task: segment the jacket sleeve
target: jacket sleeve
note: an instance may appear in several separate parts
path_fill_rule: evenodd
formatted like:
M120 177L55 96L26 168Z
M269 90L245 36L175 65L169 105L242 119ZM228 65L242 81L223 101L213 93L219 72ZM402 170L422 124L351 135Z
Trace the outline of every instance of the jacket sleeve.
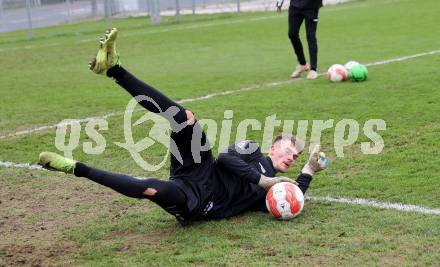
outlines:
M250 162L258 156L262 154L261 153L257 143L252 141L242 141L242 142L235 144L229 146L226 150L221 152L218 157L217 161L219 165L238 177L246 180L251 183L258 184L260 179L261 175L258 171L251 167Z
M301 173L298 177L296 181L297 181L299 187L303 193L304 195L307 190L312 180L313 179L311 175L307 174Z

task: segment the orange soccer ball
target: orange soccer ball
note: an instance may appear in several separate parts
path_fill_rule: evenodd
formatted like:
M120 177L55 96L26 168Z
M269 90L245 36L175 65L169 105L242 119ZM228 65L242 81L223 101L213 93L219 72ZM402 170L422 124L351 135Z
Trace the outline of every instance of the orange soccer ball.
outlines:
M302 192L299 187L292 183L286 182L278 183L271 187L266 196L266 205L269 212L276 218L280 220L289 220L295 217L300 214L303 208L304 204L304 196Z

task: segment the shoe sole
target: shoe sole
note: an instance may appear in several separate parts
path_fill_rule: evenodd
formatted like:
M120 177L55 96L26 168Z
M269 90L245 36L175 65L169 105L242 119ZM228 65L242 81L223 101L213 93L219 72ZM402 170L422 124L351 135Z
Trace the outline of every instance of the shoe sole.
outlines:
M95 58L93 58L89 64L89 69L93 71L93 72L97 74L101 74L110 68L112 63L114 59L113 57L114 47L118 32L116 28L108 29L105 33L104 37L100 39L100 46L97 54Z
M43 165L42 164L38 164L42 166L41 167L47 170L52 171L60 171L60 170L50 167L50 165L49 165L50 163L47 163Z

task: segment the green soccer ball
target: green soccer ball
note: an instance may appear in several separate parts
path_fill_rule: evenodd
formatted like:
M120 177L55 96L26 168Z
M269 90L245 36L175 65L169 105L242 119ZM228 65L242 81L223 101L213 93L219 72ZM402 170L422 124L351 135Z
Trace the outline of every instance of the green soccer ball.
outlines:
M348 73L348 77L351 81L356 82L364 81L367 79L368 75L368 70L365 65L360 64L354 65L356 66L351 67Z

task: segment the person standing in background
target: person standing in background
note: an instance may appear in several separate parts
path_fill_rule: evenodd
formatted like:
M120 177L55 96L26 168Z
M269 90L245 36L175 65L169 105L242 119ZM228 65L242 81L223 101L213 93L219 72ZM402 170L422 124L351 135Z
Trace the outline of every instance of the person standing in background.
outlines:
M316 34L319 17L319 10L322 6L322 0L290 0L290 3L288 17L288 23L289 27L288 31L288 35L298 60L298 64L291 76L293 78L299 78L304 72L309 71L306 79L313 80L318 78L317 69L317 58L318 50ZM302 43L299 36L299 31L303 21L305 21L306 33L309 50L310 60L310 64L307 63L304 54ZM283 5L284 0L277 0L277 11L280 12Z

